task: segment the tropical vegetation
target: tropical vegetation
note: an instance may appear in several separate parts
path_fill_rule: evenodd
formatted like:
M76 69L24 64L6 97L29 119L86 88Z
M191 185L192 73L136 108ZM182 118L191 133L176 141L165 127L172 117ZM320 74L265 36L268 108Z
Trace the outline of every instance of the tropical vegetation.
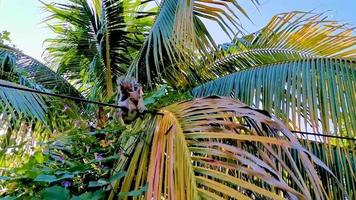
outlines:
M173 0L152 1L130 0L66 0L65 3L42 3L49 16L44 20L57 37L46 39L45 64L25 54L10 43L10 34L4 30L0 35L0 196L4 199L356 199L356 192L356 94L356 39L352 27L330 19L324 14L296 11L275 15L264 28L250 35L239 21L241 17L249 18L249 13L235 0L197 0L193 1ZM217 44L205 24L210 21L231 38L231 42L223 45ZM15 89L10 87L28 88L47 93L76 97L77 101ZM81 101L77 99L83 99L117 105L105 106ZM250 0L251 5L259 6L258 0Z

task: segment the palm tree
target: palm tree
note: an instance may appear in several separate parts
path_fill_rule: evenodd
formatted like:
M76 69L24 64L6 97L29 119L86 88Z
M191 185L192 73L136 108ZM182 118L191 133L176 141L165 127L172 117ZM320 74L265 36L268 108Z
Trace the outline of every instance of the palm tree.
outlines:
M353 137L356 131L355 98L355 40L351 28L312 13L298 12L285 13L275 16L267 26L254 34L246 35L235 12L248 16L236 1L197 1L165 0L155 6L153 1L115 0L70 0L65 4L44 4L51 14L47 21L58 37L47 41L47 53L55 73L42 64L16 50L2 45L0 53L2 79L38 89L86 97L93 99L111 101L116 87L114 83L122 77L129 85L119 90L119 104L127 106L118 112L126 114L134 110L142 115L127 126L118 138L127 153L120 155L110 174L126 171L125 178L112 181L108 198L126 198L130 191L141 191L137 198L157 199L161 198L174 199L247 199L338 199L355 197L355 173L356 167L354 142L340 139L300 137L289 130L313 131L328 135ZM31 123L50 124L59 117L45 109L49 105L56 110L63 108L63 101L51 106L53 99L47 100L40 96L16 91L0 87L0 97L7 110L13 110L14 116L25 114ZM191 91L195 99L181 102L159 108L156 114L145 114L143 106L137 111L138 103L143 101L139 85L131 81L131 77L135 77L145 90L153 92L164 84L179 92ZM204 24L205 20L214 20L226 34L234 38L227 49L221 49L214 41ZM64 127L52 126L50 131L70 129L70 125L63 120ZM76 116L85 113L85 108L78 108L74 105ZM29 70L23 75L13 69ZM23 77L28 83L19 82L17 77ZM24 57L27 61L26 66L19 64ZM25 99L19 103L14 97ZM78 90L72 89L67 80ZM30 105L35 105L37 109L32 109ZM15 84L1 81L5 84Z
M30 157L27 153L32 152L37 140L38 142L47 140L54 130L64 131L73 126L69 121L74 118L80 119L83 112L80 112L82 106L77 106L74 102L51 98L34 93L25 92L10 88L0 86L0 141L1 145L0 158L0 166L5 169L17 167L22 165L25 159ZM65 79L37 60L23 53L19 50L4 44L0 44L0 85L34 89L43 92L68 94L75 97L82 97L82 95L70 84ZM69 106L73 109L68 116L64 115L62 111L65 106Z
M103 97L112 98L114 91L114 84L117 78L125 74L129 65L133 59L132 57L139 48L152 23L151 17L154 13L154 10L141 12L139 2L131 1L113 1L109 0L99 1L91 1L71 0L66 4L45 4L45 9L51 13L47 19L49 26L58 36L57 38L47 39L46 43L50 61L55 65L59 74L67 77L81 90L91 99L102 99Z

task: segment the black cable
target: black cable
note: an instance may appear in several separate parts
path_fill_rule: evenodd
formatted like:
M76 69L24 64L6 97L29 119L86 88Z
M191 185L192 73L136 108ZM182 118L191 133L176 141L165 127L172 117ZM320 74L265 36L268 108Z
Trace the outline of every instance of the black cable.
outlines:
M324 134L313 133L309 132L295 131L290 131L294 133L299 133L303 135L312 135L317 136L328 137L342 139L348 140L352 140L356 141L356 138L345 137L341 136L330 135Z
M102 106L112 107L117 108L124 108L123 106L119 106L117 105L100 102L94 101L76 97L68 96L60 94L57 94L40 91L28 88L15 86L11 85L8 85L0 83L0 87L4 87L14 89L23 91L28 92L35 93L43 95L51 96L56 97L68 99L79 102L82 102L94 104ZM162 115L162 113L158 113L157 111L144 111L144 113L149 113L153 114Z
M105 106L117 108L124 108L123 106L119 106L117 105L100 102L88 100L86 99L69 96L59 94L49 93L32 89L28 88L15 86L2 84L0 82L0 87L3 87L15 89L28 92L36 93L44 95L57 97L62 98L71 99L69 100L77 101L94 104L102 106ZM304 135L310 135L328 137L356 141L356 138L345 137L341 136L330 135L314 133L308 132L296 131L292 131L290 132L296 133L300 133ZM163 114L156 111L144 111L144 113L150 113L152 114L163 115Z

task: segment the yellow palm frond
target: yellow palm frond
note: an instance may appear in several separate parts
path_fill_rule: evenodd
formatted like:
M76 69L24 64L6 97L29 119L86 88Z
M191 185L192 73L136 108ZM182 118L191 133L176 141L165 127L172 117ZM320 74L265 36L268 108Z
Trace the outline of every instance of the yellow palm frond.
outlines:
M215 97L210 97L178 103L161 109L162 116L149 117L136 123L133 130L140 130L136 135L131 135L131 139L136 138L131 143L131 159L126 159L126 164L117 164L117 170L126 170L129 174L124 181L116 183L111 198L122 195L131 190L136 190L148 184L146 192L140 199L196 199L200 198L219 199L237 198L242 199L264 198L279 199L289 198L310 199L327 199L330 191L325 190L318 169L335 177L328 167L316 157L304 148L295 136L278 120L264 111L253 109L238 101L229 98ZM335 179L329 179L337 188L332 188L344 195L341 184ZM122 191L116 191L119 187Z

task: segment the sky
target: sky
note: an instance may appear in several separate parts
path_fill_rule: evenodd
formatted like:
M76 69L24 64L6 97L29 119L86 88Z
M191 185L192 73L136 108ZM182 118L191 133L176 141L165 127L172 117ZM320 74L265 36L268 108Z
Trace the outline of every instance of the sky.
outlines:
M38 0L0 0L0 32L6 30L10 32L10 37L14 45L25 53L39 60L43 61L42 54L44 47L43 43L46 38L56 37L47 27L43 20L48 14L43 11L41 4ZM332 19L336 20L356 26L356 0L260 0L261 5L260 5L258 10L247 0L237 0L246 10L253 22L253 23L241 16L241 22L247 31L252 32L256 31L263 27L272 17L273 15L284 12L297 10L304 11L323 12L328 11L326 14ZM217 29L215 24L209 22L208 27L218 44L230 41L221 30ZM44 2L62 2L65 0L57 0L55 1L47 0Z

